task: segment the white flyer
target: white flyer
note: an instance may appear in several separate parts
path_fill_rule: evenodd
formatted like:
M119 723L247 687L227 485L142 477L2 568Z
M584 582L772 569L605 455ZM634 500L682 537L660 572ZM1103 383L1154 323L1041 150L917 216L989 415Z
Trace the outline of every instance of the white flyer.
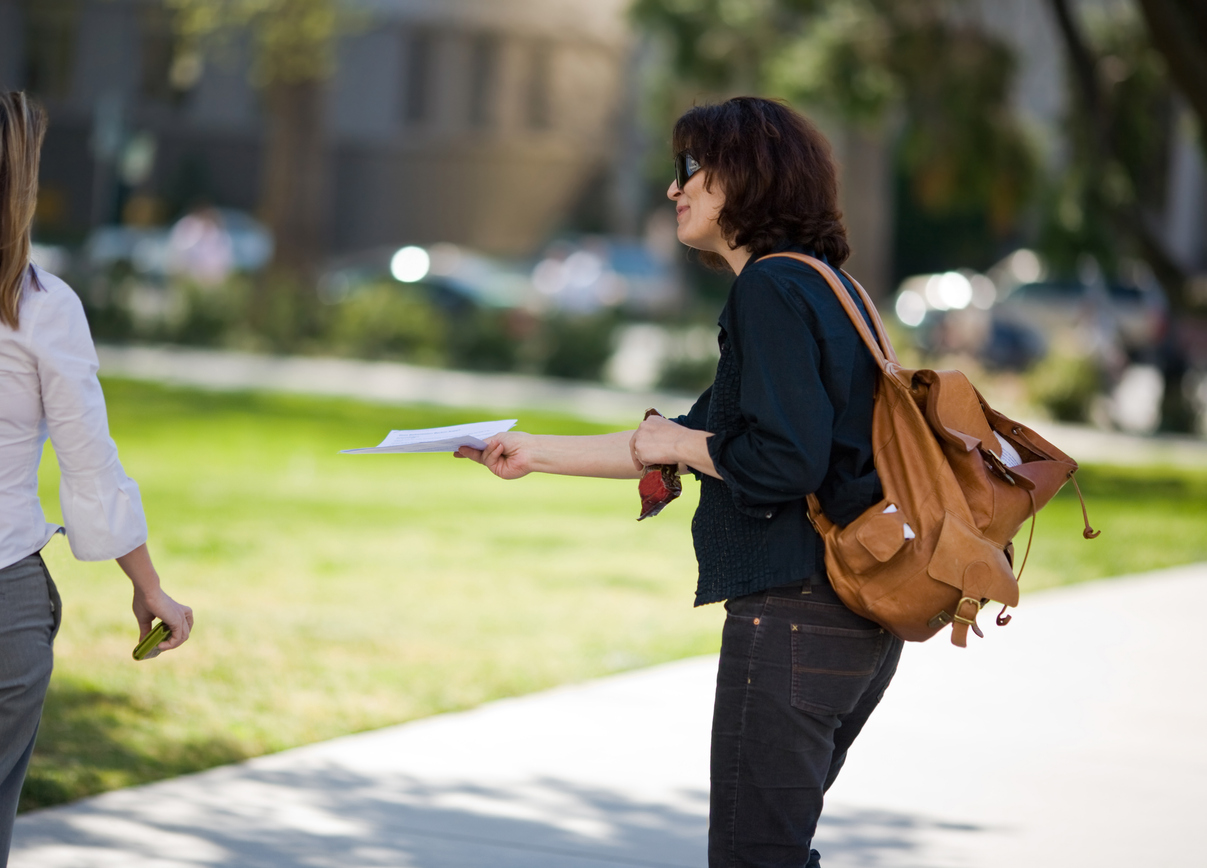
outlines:
M420 429L392 430L378 446L341 450L343 454L455 452L460 446L468 446L480 450L486 448L485 440L497 434L511 429L518 423L517 419L479 422L438 428Z

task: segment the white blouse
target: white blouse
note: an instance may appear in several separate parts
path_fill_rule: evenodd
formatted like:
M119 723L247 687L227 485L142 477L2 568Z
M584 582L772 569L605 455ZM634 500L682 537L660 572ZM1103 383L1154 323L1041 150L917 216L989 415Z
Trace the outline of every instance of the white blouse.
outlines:
M147 528L137 484L125 474L109 434L104 399L97 376L98 360L80 299L62 280L38 268L41 291L27 277L19 309L19 328L15 331L0 322L0 569L40 550L61 527L45 521L37 493L37 472L45 441L51 438L61 471L60 501L70 547L80 560L105 560L127 554L147 540Z

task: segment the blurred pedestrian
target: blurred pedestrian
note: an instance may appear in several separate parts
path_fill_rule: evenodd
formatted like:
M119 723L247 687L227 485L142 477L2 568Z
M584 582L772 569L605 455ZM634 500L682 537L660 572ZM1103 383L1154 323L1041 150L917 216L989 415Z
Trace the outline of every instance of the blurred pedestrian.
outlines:
M820 866L819 855L811 846L824 796L896 670L902 642L844 606L826 579L822 541L807 519L806 496L816 493L827 516L843 526L884 497L872 460L871 426L877 367L832 290L817 271L794 259L761 257L774 252L809 253L838 269L850 252L838 207L836 171L827 141L805 118L780 103L756 98L740 98L689 110L675 125L676 179L666 192L676 206L678 240L697 251L705 263L737 275L719 319L721 356L713 384L686 415L672 421L651 415L634 431L583 437L538 436L516 431L492 437L482 452L464 446L457 455L474 459L507 480L533 472L634 479L649 465L678 464L701 480L700 502L692 526L699 573L695 605L724 601L729 614L723 630L712 736L709 866ZM860 310L863 304L847 281L848 292Z
M85 560L115 559L134 585L133 608L141 638L149 634L156 616L169 627L171 636L157 647L160 652L177 647L187 639L194 619L191 610L163 592L146 546L147 530L137 485L124 472L109 434L103 394L97 378L97 357L79 298L64 282L30 263L30 231L36 203L40 150L46 127L45 113L20 92L0 92L0 868L6 865L20 790L30 761L53 663L53 642L61 621L61 600L39 552L60 528L46 521L39 502L37 472L45 441L50 437L61 469L60 500L69 541L75 557Z
M202 206L194 209L180 219L172 228L168 237L168 268L171 273L185 277L202 286L211 287L219 285L230 276L234 265L232 239L224 224L221 214L215 208Z

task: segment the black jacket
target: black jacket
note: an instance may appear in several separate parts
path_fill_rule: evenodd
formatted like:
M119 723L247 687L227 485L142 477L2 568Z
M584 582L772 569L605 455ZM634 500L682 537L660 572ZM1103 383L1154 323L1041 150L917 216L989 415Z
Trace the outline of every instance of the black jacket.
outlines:
M721 356L713 385L704 392L687 415L674 420L690 428L713 432L707 447L722 480L701 474L701 500L691 528L700 570L696 606L799 582L825 569L823 544L807 518L806 495L816 492L829 519L845 525L883 497L872 459L871 424L877 366L827 283L813 268L792 259L750 261L735 281L719 319ZM862 311L863 305L848 283L849 291Z

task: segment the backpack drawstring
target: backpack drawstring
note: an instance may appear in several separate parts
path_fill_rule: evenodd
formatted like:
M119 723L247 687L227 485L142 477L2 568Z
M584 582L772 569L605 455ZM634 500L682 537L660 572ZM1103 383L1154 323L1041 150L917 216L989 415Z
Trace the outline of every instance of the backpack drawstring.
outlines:
M1082 535L1086 539L1093 539L1099 536L1102 531L1096 531L1091 527L1088 516L1086 505L1073 471L1069 473L1069 478L1073 483L1080 502L1085 528Z
M1069 478L1073 483L1080 502L1085 528L1082 535L1086 539L1093 539L1099 536L1102 531L1095 531L1090 525L1086 505L1073 471L1069 474ZM1032 519L1028 542L1023 561L1016 576L1016 581L1021 581L1021 577L1027 561L1033 540L1037 510L1033 494L1028 488L1028 493L1031 499L1032 507L1031 517ZM1000 626L1004 626L1010 622L1012 615L1006 614L1008 606L1003 605L1001 612L996 616L996 623Z
M1020 582L1029 556L1034 536L1036 518L1038 510L1033 491L1027 487L1027 491L1031 504L1031 524L1028 541L1023 560L1015 577L1016 582ZM1008 624L1013 616L1006 614L1008 606L1004 605L995 620L998 626L1004 626Z

